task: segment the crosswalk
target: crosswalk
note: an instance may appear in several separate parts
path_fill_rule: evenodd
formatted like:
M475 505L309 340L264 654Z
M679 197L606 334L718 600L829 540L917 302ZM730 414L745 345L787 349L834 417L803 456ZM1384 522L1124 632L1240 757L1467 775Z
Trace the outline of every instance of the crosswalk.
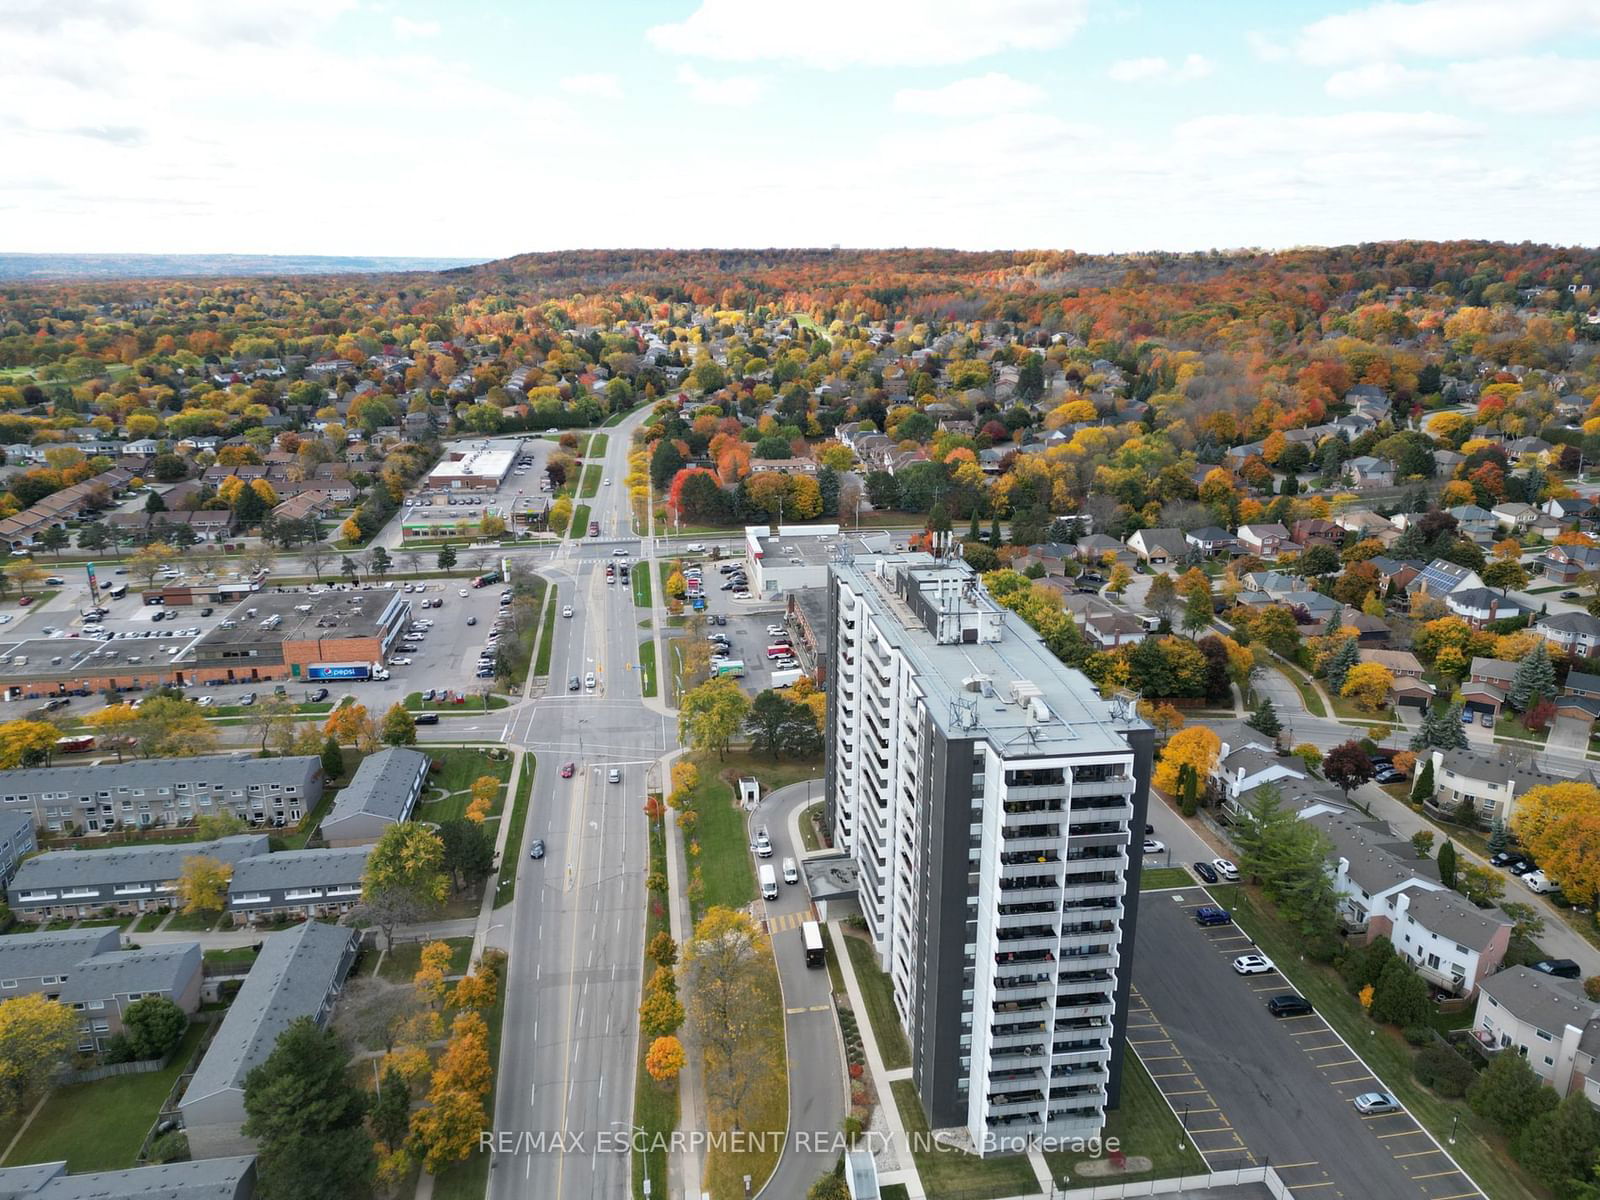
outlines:
M816 919L814 911L809 909L766 917L766 924L768 932L772 934L798 928L806 921Z

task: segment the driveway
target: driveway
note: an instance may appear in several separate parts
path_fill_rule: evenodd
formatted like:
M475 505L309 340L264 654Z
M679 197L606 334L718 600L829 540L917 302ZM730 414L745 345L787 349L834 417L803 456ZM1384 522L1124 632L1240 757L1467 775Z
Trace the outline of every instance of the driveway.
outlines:
M1236 926L1200 927L1192 921L1195 907L1215 902L1203 887L1144 895L1133 955L1134 998L1130 1007L1128 1040L1213 1171L1271 1162L1290 1189L1327 1200L1419 1196L1426 1200L1466 1200L1483 1196L1436 1141L1406 1113L1363 1119L1350 1104L1355 1095L1384 1088L1357 1055L1319 1016L1276 1019L1265 1008L1267 997L1295 989L1277 971L1246 977L1233 972L1230 960L1254 948Z
M1565 751L1576 756L1583 756L1587 750L1592 730L1592 722L1573 717L1557 716L1551 726L1548 735L1546 746L1546 751Z

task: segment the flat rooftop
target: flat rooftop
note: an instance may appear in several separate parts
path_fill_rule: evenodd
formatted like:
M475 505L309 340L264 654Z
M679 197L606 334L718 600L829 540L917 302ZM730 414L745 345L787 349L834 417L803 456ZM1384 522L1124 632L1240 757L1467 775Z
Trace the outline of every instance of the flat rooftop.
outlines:
M338 637L376 637L386 626L391 606L403 601L404 592L399 585L386 588L313 592L306 591L257 593L235 607L222 624L195 643L196 654L203 654L206 649L259 640L304 641Z
M184 637L117 639L107 642L87 638L62 637L0 642L0 680L31 680L58 676L73 678L93 674L125 673L165 667L197 639Z
M517 455L517 450L491 446L487 449L475 449L459 452L460 457L451 457L449 453L429 473L429 477L449 478L472 477L499 481L509 472Z
M915 665L930 717L952 737L986 737L1004 756L1031 757L1127 752L1124 730L1145 728L1141 718L1102 698L1087 676L1061 662L1019 617L994 603L970 569L960 562L942 562L921 551L865 557L833 565L836 575L867 596L883 633ZM983 629L978 641L939 641L895 587L902 574L914 581L925 601L942 593L949 601L945 612L959 614Z

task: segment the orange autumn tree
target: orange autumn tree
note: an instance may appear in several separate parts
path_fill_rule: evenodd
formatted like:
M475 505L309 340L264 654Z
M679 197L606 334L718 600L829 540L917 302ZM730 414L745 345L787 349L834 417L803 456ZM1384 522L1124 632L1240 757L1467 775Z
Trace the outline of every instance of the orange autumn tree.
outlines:
M1193 767L1201 780L1205 779L1215 767L1220 749L1220 740L1214 732L1202 726L1194 726L1177 732L1167 744L1161 759L1154 772L1153 781L1156 787L1170 794L1176 794L1179 769L1186 764Z

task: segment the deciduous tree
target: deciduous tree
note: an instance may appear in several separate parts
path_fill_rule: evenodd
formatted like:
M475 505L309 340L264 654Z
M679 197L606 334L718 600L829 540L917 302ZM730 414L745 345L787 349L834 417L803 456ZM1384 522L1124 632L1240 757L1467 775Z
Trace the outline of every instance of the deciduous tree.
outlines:
M45 762L54 750L61 733L57 727L47 722L16 720L0 723L0 768L8 769Z
M188 1018L181 1007L163 995L151 994L131 1003L123 1014L124 1033L136 1058L143 1059L161 1058L180 1043L188 1025Z
M381 740L386 744L392 746L410 746L416 744L416 725L413 716L402 703L397 702L386 711L381 728Z
M210 855L198 854L186 857L182 862L176 890L183 912L187 914L219 914L225 906L233 867Z
M1340 788L1346 799L1351 790L1373 778L1374 766L1366 754L1352 739L1329 750L1322 760L1322 772L1326 778Z
M654 1038L647 1051L645 1063L647 1072L659 1083L665 1084L674 1080L688 1062L680 1040L671 1034Z
M1517 839L1573 902L1590 902L1600 893L1600 788L1582 782L1566 782L1533 787L1518 800L1512 816L1512 829Z
M1350 669L1340 690L1342 696L1352 700L1364 711L1373 712L1380 711L1388 706L1394 679L1393 674L1385 667L1377 663L1359 663Z
M76 1043L78 1018L68 1006L36 993L0 1001L0 1115L17 1116L26 1112Z
M1203 726L1194 726L1180 731L1169 740L1154 773L1153 781L1158 788L1170 794L1175 794L1177 787L1177 776L1180 766L1187 764L1195 769L1199 780L1207 779L1214 768L1220 748L1220 740L1214 732Z
M750 702L734 680L725 677L710 680L684 693L680 702L679 733L685 744L697 751L716 751L720 759L725 753L729 742L742 726L750 708Z

